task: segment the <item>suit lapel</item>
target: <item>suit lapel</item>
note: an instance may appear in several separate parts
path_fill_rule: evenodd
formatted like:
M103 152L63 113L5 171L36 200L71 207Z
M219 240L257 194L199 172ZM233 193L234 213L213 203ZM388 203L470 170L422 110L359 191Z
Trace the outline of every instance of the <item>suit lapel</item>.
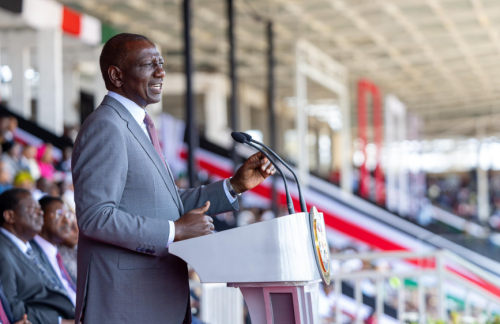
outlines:
M8 246L15 256L29 269L35 273L38 274L35 269L33 263L29 260L27 255L26 255L6 236L2 233L0 231L0 239L4 241L5 245Z
M167 170L161 159L150 140L133 117L123 105L113 98L106 96L101 105L108 105L115 109L121 117L123 119L127 122L127 126L129 130L142 147L153 162L158 170L174 201L180 212L181 210L180 202L177 198L178 193L176 189L175 184L169 175Z

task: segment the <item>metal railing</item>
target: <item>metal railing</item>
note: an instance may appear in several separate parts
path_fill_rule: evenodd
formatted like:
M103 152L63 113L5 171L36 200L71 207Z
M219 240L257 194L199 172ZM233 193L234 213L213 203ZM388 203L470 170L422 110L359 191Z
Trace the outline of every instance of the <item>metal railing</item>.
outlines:
M464 303L464 308L461 312L463 316L462 322L472 318L479 323L484 322L486 318L490 318L494 309L500 309L500 278L480 268L468 261L448 251L442 249L423 253L409 252L387 252L383 253L341 254L331 255L332 260L345 261L353 259L375 262L385 261L398 262L403 270L396 270L382 271L373 269L348 272L338 271L332 274L335 297L335 322L340 324L343 311L340 305L341 287L343 281L354 283L354 297L356 305L355 323L363 323L361 308L363 307L363 293L361 287L362 280L368 279L375 287L375 313L378 319L383 318L384 308L384 295L385 283L391 278L395 278L400 283L396 289L397 299L397 320L401 323L405 322L410 312L406 309L405 280L415 279L418 310L416 318L418 323L426 323L431 319L437 319L449 323L449 312L453 310L447 301L447 288L452 287L460 289L465 292ZM485 301L478 316L471 313L471 300L472 295ZM432 298L438 302L434 307L434 313L427 309L427 297Z

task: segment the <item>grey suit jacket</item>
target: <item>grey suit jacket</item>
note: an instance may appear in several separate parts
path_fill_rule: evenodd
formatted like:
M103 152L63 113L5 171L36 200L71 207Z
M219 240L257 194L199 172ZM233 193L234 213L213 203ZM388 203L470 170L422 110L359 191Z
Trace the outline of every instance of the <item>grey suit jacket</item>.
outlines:
M31 262L10 239L0 232L0 278L3 285L4 292L11 307L13 317L16 321L21 319L24 314L27 314L30 321L34 324L57 324L59 316L65 319L74 319L75 309L70 299L56 291L52 290L49 286L45 284L44 280L36 268ZM41 255L34 249L34 251L40 259Z
M187 211L200 207L208 200L212 203L207 214L213 215L238 208L237 202L231 205L224 192L223 181L189 190L178 190L173 180L148 137L125 107L113 98L106 96L100 106L87 118L80 131L75 143L72 159L73 178L75 190L76 212L80 233L78 249L78 267L76 320L83 316L83 323L127 324L148 323L181 324L185 318L190 323L188 274L186 262L168 253L169 220L174 221Z

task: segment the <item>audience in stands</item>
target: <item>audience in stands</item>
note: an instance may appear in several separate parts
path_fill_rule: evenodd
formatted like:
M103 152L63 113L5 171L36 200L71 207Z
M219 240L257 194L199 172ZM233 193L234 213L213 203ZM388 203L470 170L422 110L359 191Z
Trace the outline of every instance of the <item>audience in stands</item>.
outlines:
M4 162L9 169L10 173L14 175L21 171L21 165L20 161L21 153L21 146L17 143L12 141L7 143L3 144L3 152L0 159L3 163Z
M72 147L68 146L63 149L63 151L62 160L54 166L57 171L66 172L71 172L71 165Z
M4 192L4 191L12 188L13 179L13 175L10 171L5 162L0 162L0 193Z
M28 171L24 170L20 172L19 172L14 179L14 187L19 188L23 188L32 192L35 184L31 175Z
M21 164L23 168L24 169L29 171L34 181L38 180L41 176L40 167L38 166L38 162L36 161L37 149L35 146L31 145L26 145L23 150L23 152L21 158Z
M45 144L37 146L30 144L24 145L20 142L16 141L15 135L18 124L16 118L9 116L0 116L0 143L2 148L0 158L0 193L11 188L23 188L28 190L32 193L35 200L39 200L43 196L49 194L58 196L64 193L64 200L71 210L74 210L74 201L71 180L71 172L70 168L72 147L68 146L63 151L63 159L60 161L55 161L53 155L54 147L50 144Z
M30 242L42 229L44 222L43 213L38 202L34 200L30 192L24 189L15 188L6 191L0 195L0 279L3 284L4 292L10 305L14 321L21 320L26 313L33 324L57 323L65 324L74 323L74 306L65 288L46 266L43 261L43 254L33 248Z
M63 150L63 159L55 165L52 145L44 145L39 148L33 145L24 146L14 140L18 121L12 117L0 117L0 143L3 150L0 150L0 194L6 192L4 197L12 200L10 205L0 198L0 232L0 278L6 280L18 277L24 285L13 287L11 282L0 286L0 324L57 323L58 318L71 319L74 315L74 285L77 271L76 258L76 247L78 239L78 228L74 214L74 196L70 166L71 146ZM29 237L34 236L33 228L41 225L33 204L43 196L42 202L49 202L44 205L45 212L45 224L41 233L31 242ZM32 253L50 276L44 278L27 254L22 255L26 247L30 247ZM3 252L6 246L21 248L20 253L11 254ZM3 225L3 213L7 210L15 210L7 214L16 216ZM37 270L38 278L25 269L31 265L32 270ZM60 195L62 191L64 199L46 196L53 194ZM48 309L35 304L49 303ZM24 283L22 273L30 276ZM61 214L60 210L68 210ZM19 297L11 298L19 293ZM12 305L8 302L12 298ZM56 316L56 323L52 320ZM29 193L30 199L26 199Z
M76 210L74 194L74 188L71 173L66 173L64 180L60 185L62 194L61 197L69 209L71 211L72 211L74 214Z
M16 118L12 116L4 116L0 117L0 144L4 144L8 142L13 142L14 140L14 135L18 126L18 122Z
M55 171L53 155L53 146L50 144L45 144L38 149L37 158L39 169L40 167L41 177L45 178L50 181L54 180L54 175Z
M52 185L53 185L51 181L50 181L44 177L40 177L37 181L36 183L36 187L33 191L33 195L36 200L40 200L43 196L48 195L51 191Z
M71 235L71 225L75 215L66 209L61 198L49 196L45 196L39 201L44 217L44 224L40 233L30 242L34 248L40 249L40 254L46 254L44 259L49 262L45 264L47 268L53 270L52 273L64 287L73 304L76 305L76 284L71 277L64 263L61 255L58 250L58 245L63 243Z
M8 119L7 128L3 135L6 141L9 142L14 141L14 136L16 131L18 127L18 121L14 116L10 116L6 118Z
M427 196L433 205L448 211L454 214L475 222L479 222L478 218L477 195L477 184L475 171L467 173L457 173L434 175L427 175ZM488 224L493 230L500 231L500 173L492 171L488 173L489 183L490 211L491 215Z

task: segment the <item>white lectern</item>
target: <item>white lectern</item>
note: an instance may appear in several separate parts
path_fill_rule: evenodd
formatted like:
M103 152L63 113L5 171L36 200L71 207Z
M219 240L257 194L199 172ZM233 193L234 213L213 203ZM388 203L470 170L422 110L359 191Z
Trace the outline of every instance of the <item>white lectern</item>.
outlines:
M195 269L203 283L227 283L228 287L240 288L248 307L253 324L318 324L318 296L319 283L323 280L329 284L330 267L328 246L326 240L323 216L313 207L310 213L298 213L193 239L173 243L168 247L171 253L181 258Z

